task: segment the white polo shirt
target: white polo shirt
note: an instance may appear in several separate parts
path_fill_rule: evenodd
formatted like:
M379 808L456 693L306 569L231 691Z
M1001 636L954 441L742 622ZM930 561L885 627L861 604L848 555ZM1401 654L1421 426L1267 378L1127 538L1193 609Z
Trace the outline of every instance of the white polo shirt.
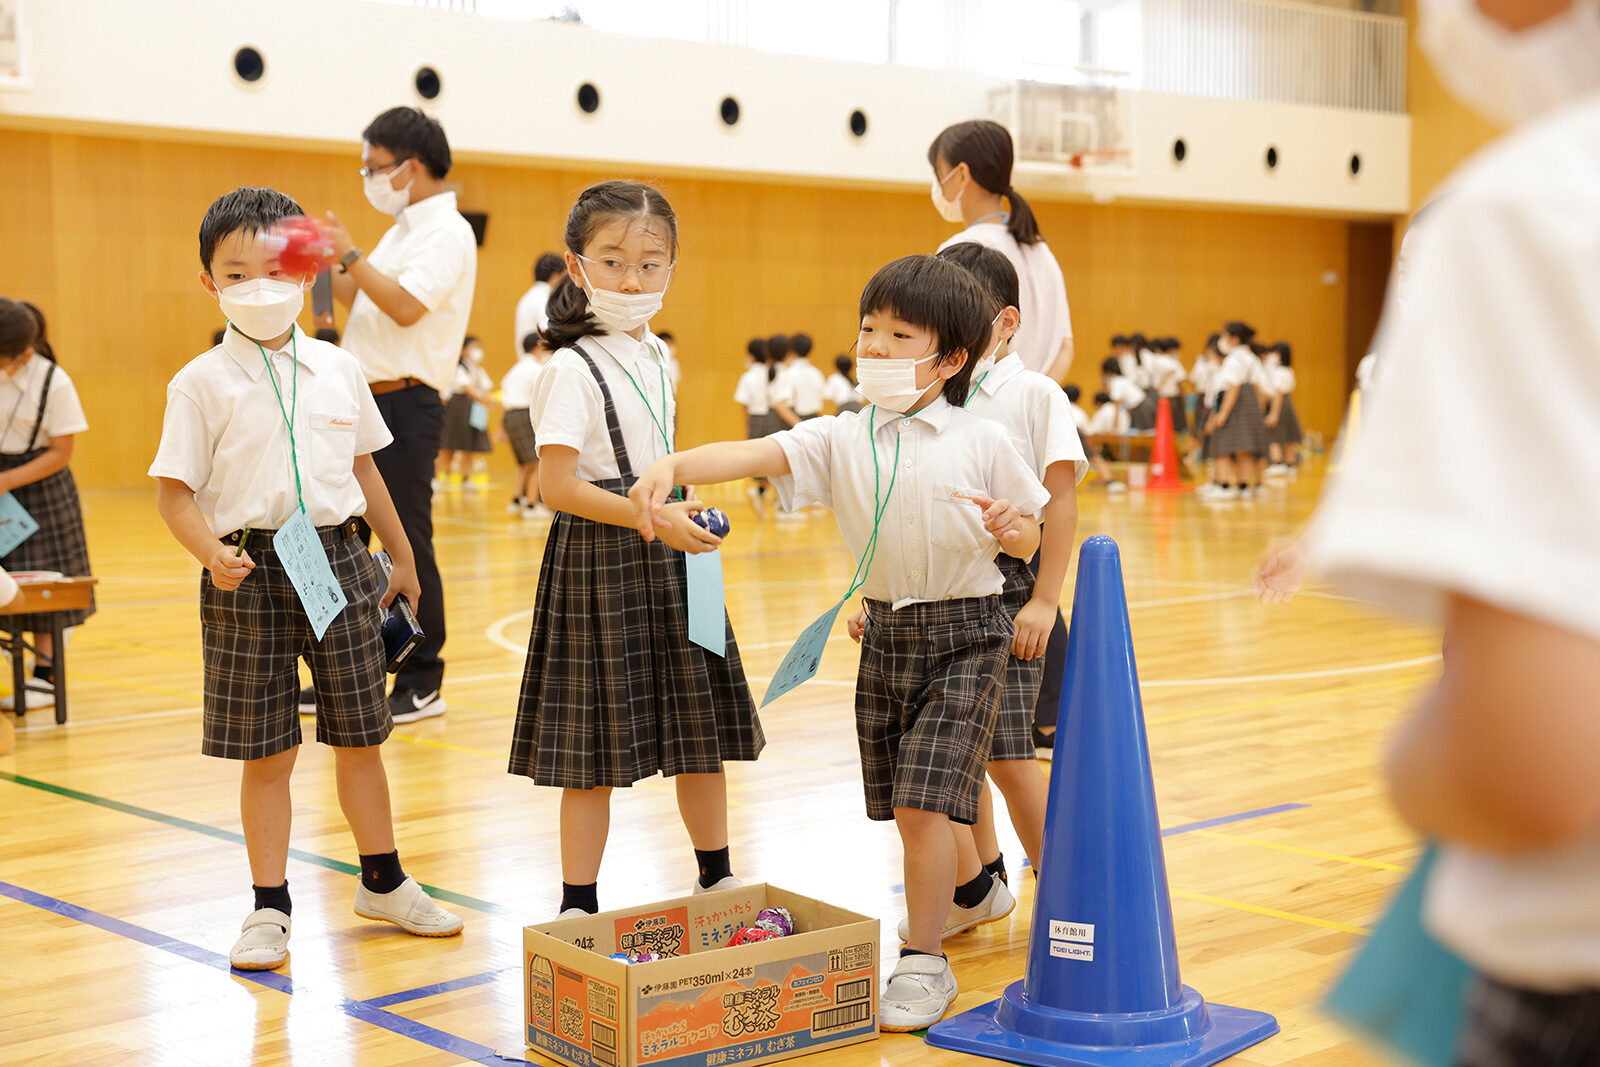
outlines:
M1245 384L1260 385L1264 368L1259 360L1247 345L1241 344L1229 352L1212 378L1211 387L1218 396L1229 388L1240 387Z
M767 377L769 369L765 363L755 363L746 369L737 382L734 397L735 402L745 407L749 416L761 416L770 413L769 392Z
M670 441L675 439L676 403L668 376L663 344L647 331L641 344L625 334L607 334L582 338L579 342L602 373L611 395L633 472L636 476L668 452L658 420ZM531 405L531 414L541 455L551 444L569 447L579 451L576 476L591 482L621 477L604 414L604 397L582 357L570 347L556 353L537 378Z
M1286 395L1292 393L1297 383L1295 373L1291 367L1280 366L1271 369L1270 378L1272 385L1272 390L1275 395Z
M838 407L851 403L862 404L864 400L857 387L848 377L836 371L827 377L825 385L824 399Z
M1057 462L1070 461L1074 462L1074 482L1080 482L1086 476L1089 466L1073 421L1070 404L1061 388L1044 375L1027 369L1016 354L1007 354L986 373L969 395L966 410L997 423L1007 431L1013 445L1042 483L1048 467Z
M1131 428L1131 419L1127 412L1113 402L1100 405L1090 420L1090 432L1098 435L1120 433L1125 433Z
M1106 391L1114 402L1126 410L1136 408L1143 404L1145 399L1145 390L1125 376L1120 376L1111 379L1107 385Z
M1600 479L1594 464L1600 449L1600 240L1600 97L1594 96L1504 136L1454 174L1417 234L1403 311L1395 312L1398 281L1392 282L1382 332L1383 385L1365 400L1361 432L1348 447L1344 471L1325 499L1312 535L1313 560L1327 576L1354 594L1431 624L1441 623L1451 594L1467 596L1600 642ZM1445 844L1427 890L1423 918L1433 934L1475 966L1506 983L1552 991L1600 988L1600 836L1600 830L1575 843L1508 856Z
M1079 433L1086 435L1092 432L1089 415L1079 405L1069 403L1070 414Z
M1028 368L1041 373L1049 369L1064 341L1073 337L1068 300L1061 268L1044 240L1031 245L1020 245L1001 221L977 222L942 243L939 251L962 242L976 242L1001 251L1010 261L1018 274L1021 324L1011 342L1013 351L1019 354Z
M1011 501L1023 514L1037 516L1050 497L999 425L953 406L942 397L910 417L876 408L810 420L773 436L789 461L792 473L773 480L781 507L790 512L817 503L834 511L843 539L859 562L873 533L875 498L884 506L875 558L860 592L866 597L889 602L896 608L916 602L996 595L1005 585L995 560L1000 544L984 529L981 508L956 494L978 493Z
M289 433L259 346L230 327L222 344L189 362L169 383L161 439L149 477L178 479L194 491L196 502L213 533L222 536L245 527L276 529L293 516L298 504ZM354 358L339 347L306 335L296 326L292 343L267 351L285 412L293 406L294 442L307 514L316 526L330 526L366 512L366 498L352 471L355 459L387 446L393 441Z
M514 311L514 336L512 352L523 355L523 339L529 334L544 328L548 324L547 307L553 289L548 282L537 281L519 298Z
M364 292L358 292L352 304L341 344L357 358L368 382L390 381L414 376L441 392L448 391L467 330L476 279L477 250L472 228L458 211L456 193L446 191L405 207L367 257L372 267L393 278L427 310L411 327L401 326L381 310Z
M13 375L0 373L0 416L6 420L0 433L0 453L17 455L48 446L50 437L72 435L86 431L88 424L75 387L69 375L58 364L51 375L52 361L36 353ZM45 400L43 419L36 437L31 443L29 439L39 414L39 404L47 375L50 379L49 393Z
M1209 398L1211 391L1211 383L1220 367L1219 363L1213 361L1204 356L1197 358L1188 376L1188 380L1203 397Z
M826 390L826 380L822 372L807 359L797 359L785 365L779 375L785 378L790 395L792 407L796 415L801 416L820 414L823 409Z
M502 407L507 411L530 408L533 394L539 376L546 364L529 354L522 354L503 378L500 385Z
M1168 354L1157 353L1153 355L1147 372L1150 376L1150 384L1162 398L1179 397L1186 372L1180 360Z

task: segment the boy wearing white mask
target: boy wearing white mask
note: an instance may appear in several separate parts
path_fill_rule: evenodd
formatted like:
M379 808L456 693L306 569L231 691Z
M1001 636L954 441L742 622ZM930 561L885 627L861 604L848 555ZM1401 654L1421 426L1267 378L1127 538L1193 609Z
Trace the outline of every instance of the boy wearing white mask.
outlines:
M1600 718L1600 582L1593 537L1600 520L1600 481L1592 465L1600 443L1600 118L1600 8L1591 0L1434 0L1420 4L1419 38L1441 79L1466 103L1518 127L1472 158L1447 181L1421 230L1409 237L1403 310L1398 271L1380 340L1383 384L1363 407L1361 427L1312 530L1312 554L1322 573L1356 595L1444 628L1443 675L1393 740L1386 766L1390 794L1402 818L1441 846L1424 894L1423 919L1430 932L1479 972L1454 1057L1463 1067L1580 1065L1600 1062L1600 913L1595 896L1600 880ZM1489 440L1477 431L1491 421L1506 428ZM1262 569L1269 588L1280 574Z
M297 710L297 660L309 662L318 703L317 740L334 747L340 800L358 847L362 873L354 910L421 936L449 936L462 930L462 920L437 906L401 868L395 847L388 789L379 746L393 728L384 694L384 655L379 612L401 594L416 604L419 592L411 549L371 454L391 441L354 359L339 348L306 335L295 325L313 276L287 275L265 235L276 222L303 213L289 197L270 189L240 188L210 207L200 228L201 283L231 323L222 344L191 361L171 380L159 449L148 473L158 480L158 508L174 536L206 569L200 590L205 689L202 753L242 761L241 813L256 902L229 957L237 969L276 969L288 959L291 904L285 875L292 807L288 785L302 736ZM292 560L321 552L345 603L318 637L307 604L319 612L332 587L309 585L303 599ZM387 590L355 529L364 514L395 562Z
M648 328L669 287L678 247L677 218L661 192L639 182L612 180L584 189L566 220L566 260L570 281L552 299L543 341L555 353L537 379L531 404L544 500L556 513L546 540L508 770L561 792L562 917L599 911L597 879L609 831L612 791L660 774L672 779L699 872L692 892L735 887L728 841L725 763L756 759L766 743L730 625L724 655L718 656L690 640L685 553L711 552L721 541L692 520L705 505L682 498L665 506L661 543L641 542L626 493L639 471L674 449L677 410L663 347Z
M415 552L423 596L417 619L426 636L398 670L390 700L394 721L404 723L444 714L442 649L447 635L444 596L433 549L432 482L445 419L440 393L448 393L467 329L476 278L477 246L471 227L458 210L456 194L444 186L452 163L449 145L440 123L415 108L397 107L380 114L363 132L361 176L366 197L373 208L395 220L369 254L360 249L332 213L328 213L337 262L333 274L334 296L350 310L342 345L358 360L394 442L374 456ZM301 711L315 711L306 690Z
M956 884L957 857L950 825L975 822L1014 625L999 596L1006 582L994 560L999 551L1026 560L1038 550L1040 514L1050 497L999 425L963 409L976 359L988 339L991 300L973 276L955 263L926 255L904 257L877 271L861 295L857 363L861 391L872 406L859 413L819 417L760 440L718 443L660 458L630 491L636 524L647 541L676 532L669 499L673 486L769 476L788 511L819 503L835 512L842 535L856 558L866 610L849 628L864 643L856 695L856 719L869 819L896 822L904 847L909 939L880 999L880 1026L888 1031L916 1031L942 1018L958 988L940 945Z

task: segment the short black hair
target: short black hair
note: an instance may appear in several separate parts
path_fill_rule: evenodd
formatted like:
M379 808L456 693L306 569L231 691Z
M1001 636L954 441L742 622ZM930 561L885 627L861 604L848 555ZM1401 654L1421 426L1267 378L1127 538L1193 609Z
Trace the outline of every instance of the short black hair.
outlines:
M1137 351L1150 347L1146 337L1141 333L1137 332L1127 337L1127 343Z
M767 339L765 343L768 362L779 362L789 355L791 351L789 338L785 335L775 334Z
M1102 375L1116 377L1122 375L1121 365L1117 356L1108 356L1103 361L1101 367Z
M675 335L670 331L662 330L660 331L652 331L658 339L669 344L675 344Z
M552 252L547 252L540 255L537 259L534 266L534 277L537 282L547 282L557 274L565 271L565 262L559 254Z
M386 150L394 156L396 162L412 158L419 159L434 179L442 179L449 173L452 164L450 148L442 124L417 108L401 106L389 109L377 116L362 132L363 141Z
M747 345L747 352L756 362L765 362L767 356L766 339L759 337L755 337L750 340Z
M806 333L797 333L788 338L789 348L793 353L802 358L808 357L813 348L813 339Z
M1281 365L1287 367L1292 365L1292 351L1291 347L1287 342L1279 341L1271 346L1269 350L1278 354L1280 358Z
M213 342L213 346L218 346L224 343L227 331L226 327L215 331L212 338Z
M241 231L252 234L266 230L285 218L304 215L303 209L287 195L267 187L240 187L220 197L210 205L202 221L199 232L199 250L202 266L209 274L217 245L230 234Z
M462 346L463 352L468 346L475 345L481 345L481 339L476 335L468 334L463 337Z
M944 382L943 395L952 405L963 406L967 399L972 370L980 357L989 333L991 299L972 273L957 264L934 255L922 254L898 258L877 271L864 288L859 303L859 314L886 313L934 333L939 357L934 366L944 363L957 352L964 352L967 358L959 371Z
M1256 333L1254 328L1240 321L1234 320L1226 323L1223 328L1223 332L1236 338L1242 343L1248 345L1253 341Z
M1004 254L993 248L976 242L964 241L949 246L937 253L938 257L956 263L972 273L997 304L996 313L1008 306L1020 308L1020 286L1015 268Z
M0 297L0 358L16 358L34 346L39 332L38 323L34 316L22 302Z
M1064 387L1065 393L1070 403L1076 404L1081 396L1081 391L1078 385L1071 383L1067 383Z
M1214 333L1209 334L1205 347L1207 351L1218 354L1218 345L1220 341L1220 333Z
M1095 394L1094 401L1097 405L1103 405L1111 402L1111 396L1106 392L1102 391Z
M1130 341L1126 335L1118 334L1112 336L1110 344L1114 347L1127 345Z
M854 360L852 356L848 354L842 353L835 357L834 364L837 371L844 376L849 377L853 374Z
M521 339L521 348L524 353L530 353L534 351L538 348L541 341L540 333L536 330L528 333Z

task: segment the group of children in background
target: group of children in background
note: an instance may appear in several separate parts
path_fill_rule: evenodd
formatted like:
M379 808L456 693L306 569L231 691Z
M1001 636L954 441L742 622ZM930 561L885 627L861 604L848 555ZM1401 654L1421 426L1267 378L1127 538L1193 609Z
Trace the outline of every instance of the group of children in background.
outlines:
M834 359L834 371L827 376L809 360L814 342L808 334L753 337L746 347L746 369L735 386L734 401L746 410L747 439L760 439L826 413L853 413L861 410L863 402L855 376L853 356L841 353ZM757 477L747 491L752 506L758 515L764 515L771 489L767 479ZM779 510L778 519L801 519L803 513Z

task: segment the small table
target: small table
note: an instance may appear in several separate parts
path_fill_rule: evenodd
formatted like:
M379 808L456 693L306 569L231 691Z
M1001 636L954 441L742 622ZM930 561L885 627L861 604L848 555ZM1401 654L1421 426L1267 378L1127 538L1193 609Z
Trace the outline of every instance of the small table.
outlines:
M14 714L20 719L26 715L26 671L23 652L26 647L18 621L22 615L45 614L51 619L50 631L53 641L53 672L55 695L55 722L63 725L67 720L67 697L64 630L60 613L90 607L92 590L99 580L93 577L46 577L16 576L21 598L13 614L0 619L0 625L10 634L7 643L12 653Z

